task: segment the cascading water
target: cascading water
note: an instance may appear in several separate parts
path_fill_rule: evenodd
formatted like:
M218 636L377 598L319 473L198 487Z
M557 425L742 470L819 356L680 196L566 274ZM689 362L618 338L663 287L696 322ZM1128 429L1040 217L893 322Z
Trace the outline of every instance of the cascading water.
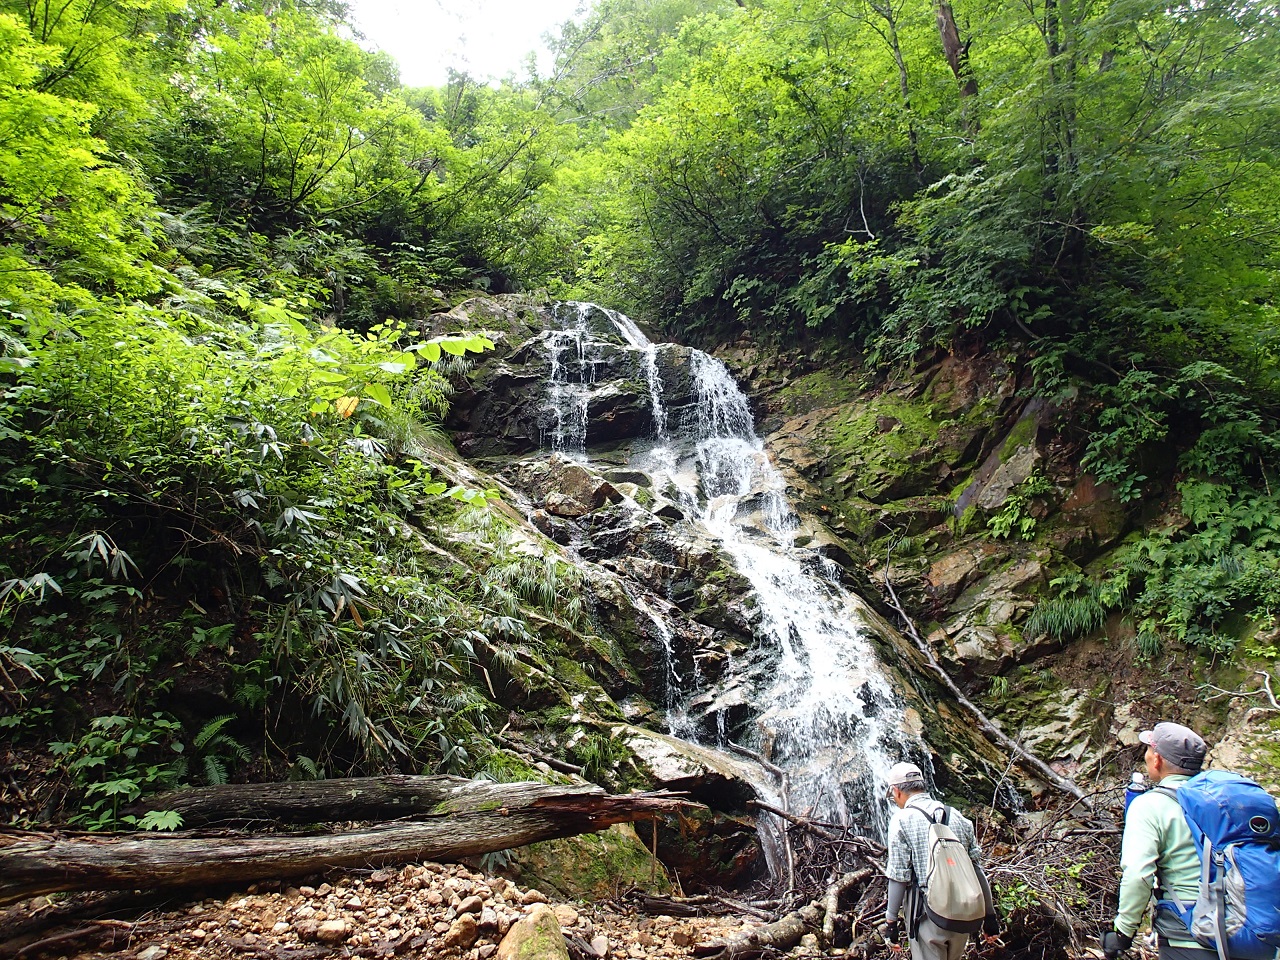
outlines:
M586 348L588 331L585 312L575 311L573 325L548 332L548 349L551 365L549 383L552 392L551 407L555 415L555 424L551 434L551 447L553 451L578 459L585 459L588 406L588 392L584 388L595 382L595 366ZM558 311L557 319L564 320Z
M878 663L859 603L833 576L839 566L794 542L798 519L786 495L786 484L757 437L747 401L722 362L704 353L691 351L690 372L695 403L674 418L665 407L655 345L625 316L587 304L563 304L556 313L583 357L581 337L590 311L602 311L628 346L638 352L653 404L653 442L629 463L653 478L655 487L676 491L686 514L728 557L753 588L759 612L756 659L765 658L766 668L729 674L715 690L681 689L667 706L673 734L724 748L734 734L784 772L786 781L756 784L764 798L805 816L879 835L884 823L883 783L890 765L908 753L922 755L920 744L904 730L901 702ZM551 405L579 404L585 412L589 380L560 361L556 351L567 341L551 336ZM726 730L727 704L750 707L749 722ZM556 412L556 423L573 420L577 406ZM586 455L586 417L580 434L572 434ZM688 719L699 712L713 721L700 727ZM672 637L657 630L669 653ZM646 614L660 623L655 611L644 605Z

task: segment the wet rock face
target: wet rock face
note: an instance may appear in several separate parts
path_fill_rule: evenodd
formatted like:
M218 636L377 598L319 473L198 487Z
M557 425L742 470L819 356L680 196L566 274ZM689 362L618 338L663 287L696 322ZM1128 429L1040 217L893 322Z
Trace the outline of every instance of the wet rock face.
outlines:
M474 397L455 399L458 448L491 454L489 462L519 499L518 511L573 558L584 580L582 597L594 629L622 651L632 670L594 670L592 675L627 717L711 743L734 739L756 742L759 693L774 687L778 645L770 633L772 621L755 591L722 553L722 542L691 514L701 516L705 502L736 510L732 523L745 539L772 542L779 506L769 484L759 482L771 468L768 455L743 437L754 437L749 410L724 370L704 355L680 346L649 344L604 310L566 305L543 317L554 329L523 334L517 324L504 327L504 348L478 362ZM895 406L850 416L817 412L814 429L842 429L847 456L840 469L856 473L871 447L867 437L890 438L891 455L876 456L884 475L873 483L881 492L914 485L915 472L893 465L924 428L901 401ZM846 580L838 564L854 566L858 559L817 510L796 520L794 560L816 580ZM548 662L539 676L525 681L526 704L549 710L554 696L570 697L559 666ZM696 773L689 785L739 811L749 791L714 788L715 778ZM939 523L947 509L921 499L920 523ZM815 501L828 450L813 455ZM595 659L585 647L564 657L580 663ZM750 475L755 496L739 496L740 484ZM729 850L725 863L751 859ZM666 782L651 768L646 775L654 782ZM868 691L861 704L877 702Z
M598 624L618 640L642 682L642 694L655 705L670 705L674 675L690 675L695 671L715 679L726 651L750 642L754 617L742 578L730 567L714 545L695 536L681 513L668 511L669 503L651 494L644 473L627 470L604 473L558 454L512 462L500 474L511 487L527 496L533 508L529 518L548 538L569 547L590 564L579 568L588 583L591 610ZM655 622L657 616L668 626L665 635ZM606 478L607 474L620 480L617 487Z
M519 297L470 302L432 321L444 328L448 321L486 334L495 341L496 351L480 357L475 371L459 387L446 421L460 452L470 457L519 454L554 446L568 431L583 430L591 446L606 446L655 434L644 352L626 343L606 314L597 307L567 316L545 307L531 315L521 310ZM559 384L572 390L581 424L565 425L563 408L558 414L553 394ZM666 356L661 366L672 371L673 383L679 383L680 361Z

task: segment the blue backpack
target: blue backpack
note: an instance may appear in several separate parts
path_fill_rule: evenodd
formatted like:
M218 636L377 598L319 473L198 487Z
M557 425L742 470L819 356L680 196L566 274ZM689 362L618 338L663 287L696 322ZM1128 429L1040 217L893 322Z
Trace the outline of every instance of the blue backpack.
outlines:
M1220 960L1278 960L1280 956L1280 817L1275 800L1258 784L1234 773L1207 771L1192 777L1175 790L1159 789L1177 798L1191 831L1201 863L1200 883L1196 903L1188 905L1176 898L1159 900L1156 907L1176 914L1197 942L1218 952Z

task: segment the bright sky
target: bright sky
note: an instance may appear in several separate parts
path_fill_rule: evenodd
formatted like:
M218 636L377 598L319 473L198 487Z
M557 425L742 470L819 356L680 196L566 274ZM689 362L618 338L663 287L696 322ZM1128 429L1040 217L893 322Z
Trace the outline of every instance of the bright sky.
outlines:
M381 49L399 62L402 82L408 86L443 85L448 67L466 71L476 78L503 77L513 72L522 77L524 59L529 52L539 50L541 67L545 70L550 64L541 36L574 15L583 0L350 0L351 18L367 39L364 45Z

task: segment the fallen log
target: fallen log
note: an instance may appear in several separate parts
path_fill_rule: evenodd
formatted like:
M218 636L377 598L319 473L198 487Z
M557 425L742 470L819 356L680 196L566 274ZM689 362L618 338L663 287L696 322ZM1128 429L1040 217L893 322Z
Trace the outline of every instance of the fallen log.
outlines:
M432 813L455 797L458 791L474 790L475 781L447 775L429 776L391 775L386 776L256 784L230 784L151 795L120 812L140 817L151 810L179 812L184 828L212 825L271 823L308 824L341 821L388 821ZM578 793L579 786L569 788Z
M450 790L421 820L329 835L201 837L182 834L136 835L125 838L92 835L71 837L19 831L0 831L0 906L53 892L209 885L302 877L331 868L371 867L423 860L455 860L551 839L598 831L616 823L630 822L695 804L668 792L608 796L600 787L473 781L448 778Z

